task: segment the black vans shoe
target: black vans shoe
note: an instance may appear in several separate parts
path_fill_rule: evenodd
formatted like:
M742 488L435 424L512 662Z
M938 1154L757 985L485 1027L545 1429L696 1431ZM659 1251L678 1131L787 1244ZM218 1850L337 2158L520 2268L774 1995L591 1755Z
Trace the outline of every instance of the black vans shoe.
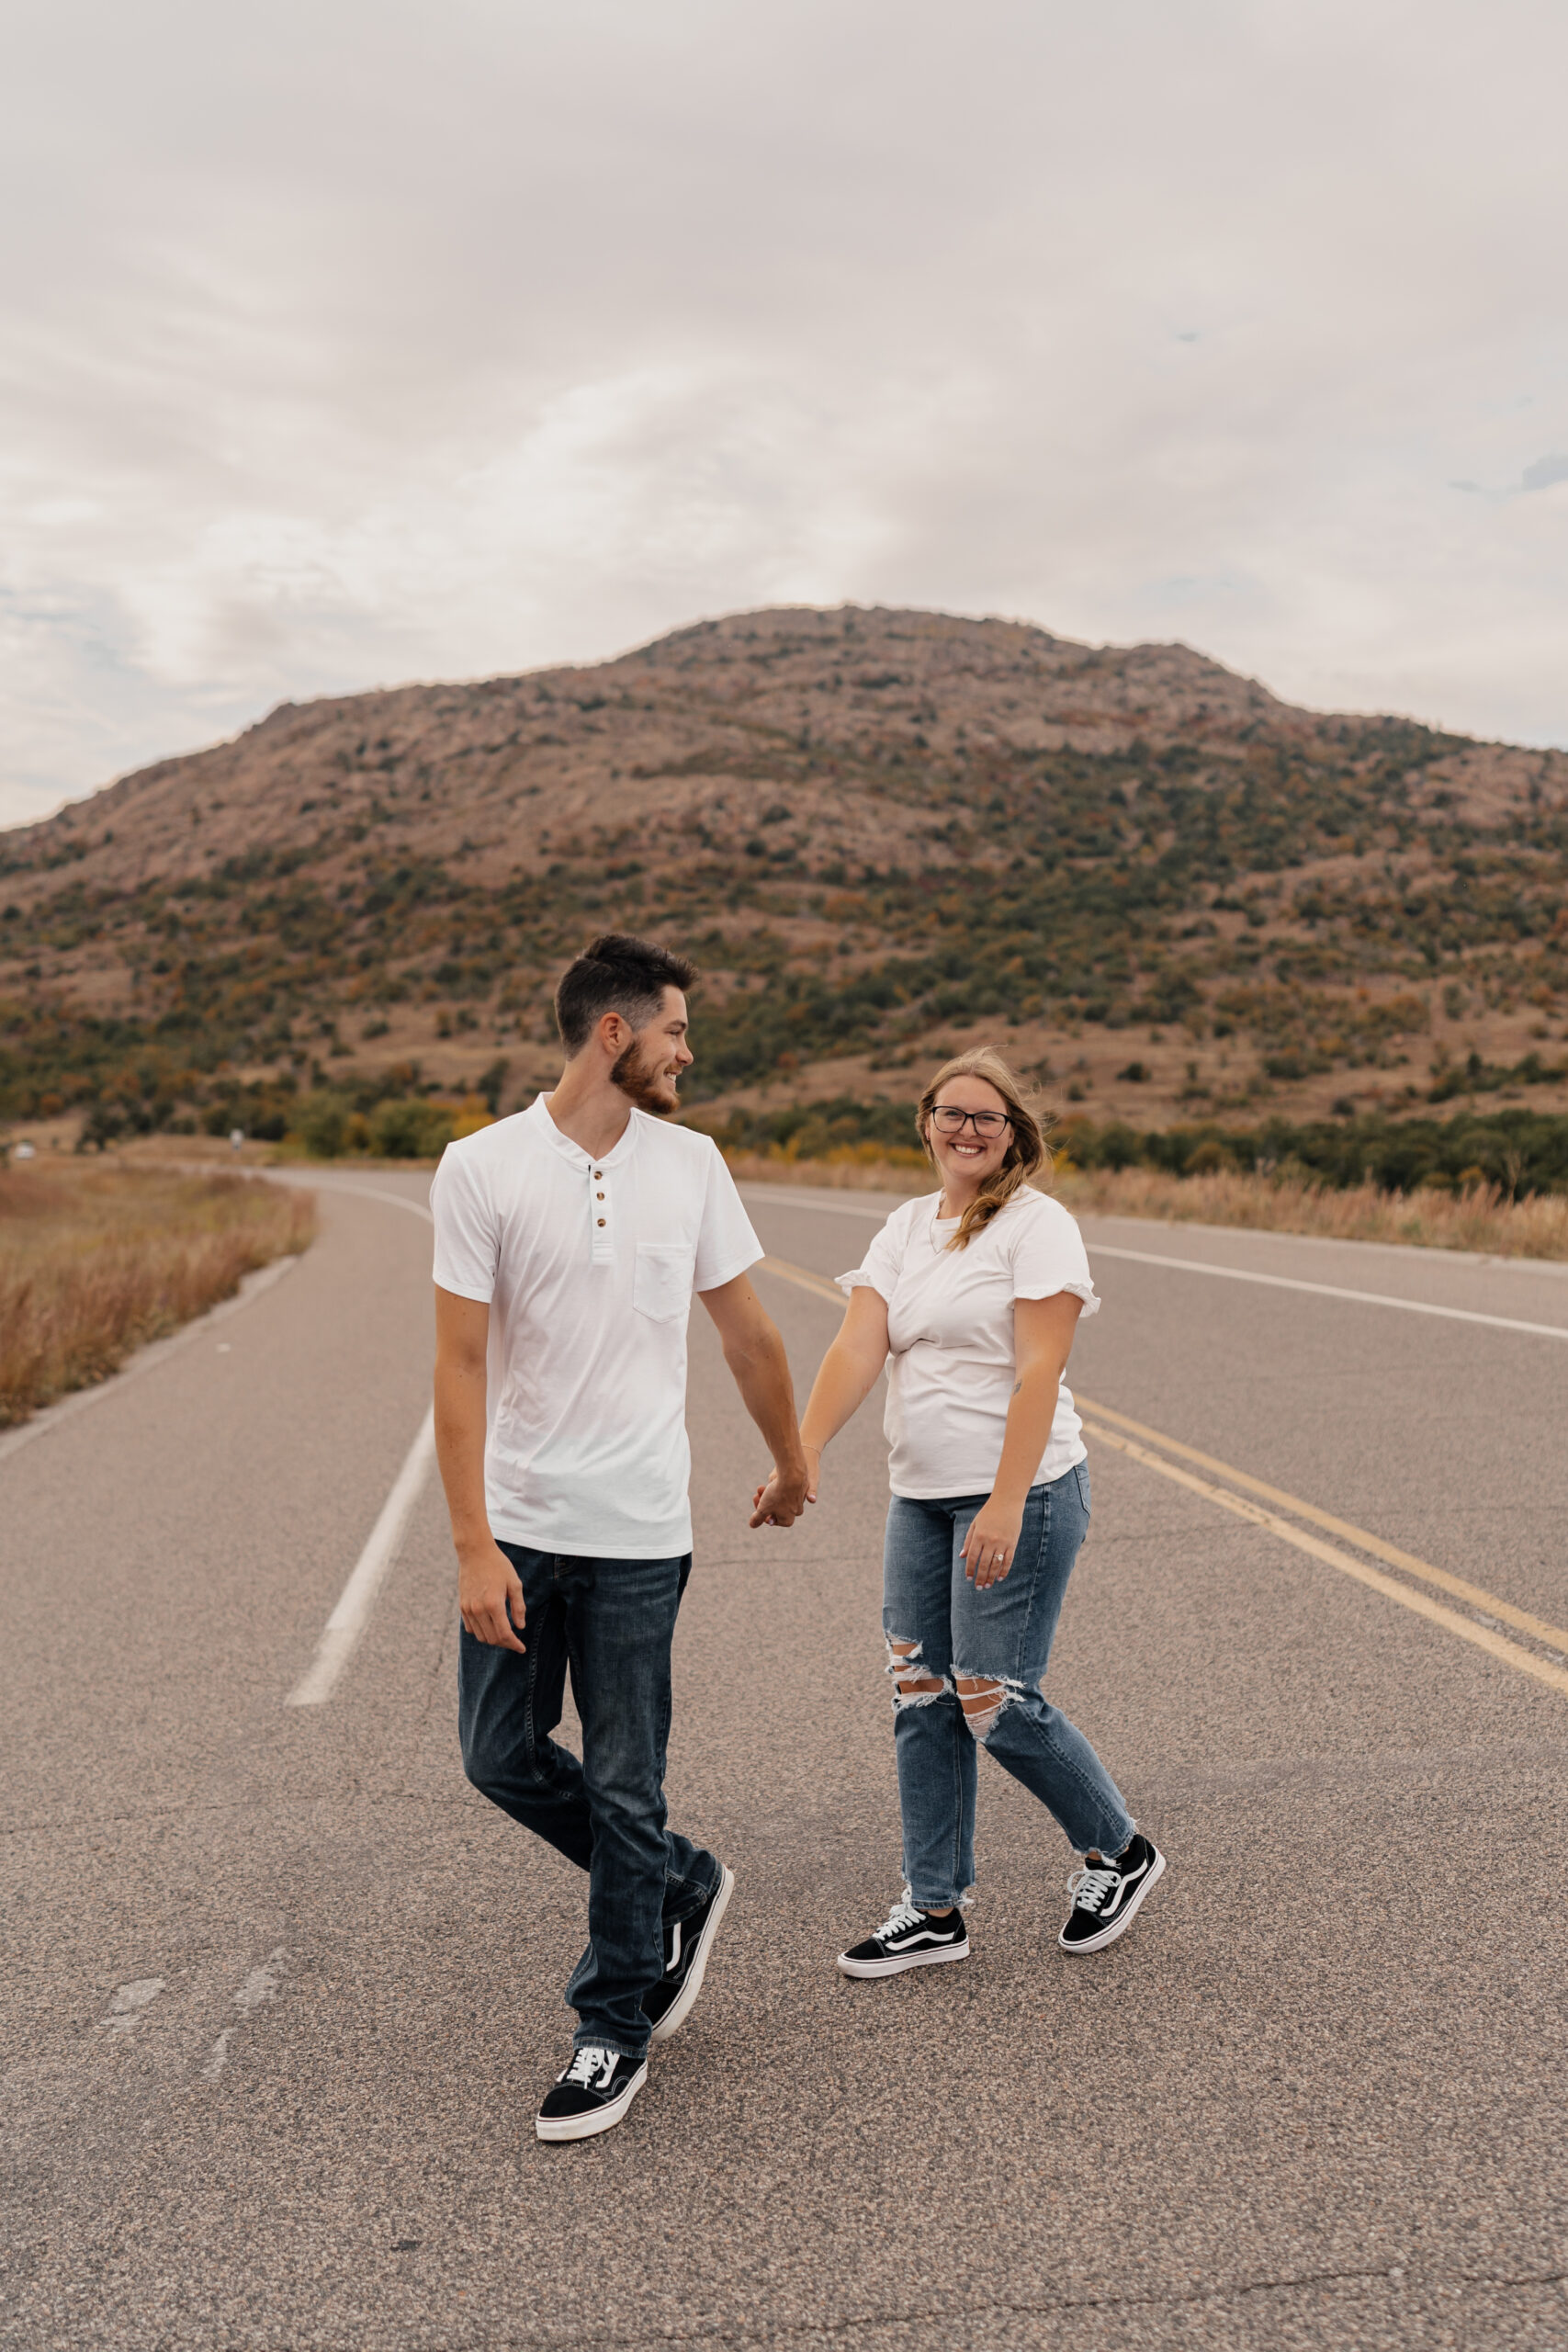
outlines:
M964 1912L956 1907L943 1917L931 1915L905 1901L896 1905L882 1927L871 1936L838 1956L837 1965L845 1975L859 1979L879 1978L917 1967L963 1960L970 1953Z
M647 2059L634 2061L604 2046L587 2045L575 2051L571 2062L544 2098L536 2121L536 2134L540 2141L561 2142L581 2139L607 2131L623 2119L647 2078Z
M1084 1954L1102 1950L1118 1939L1128 1928L1139 1907L1166 1868L1165 1860L1148 1838L1138 1833L1121 1857L1080 1868L1067 1882L1075 1903L1058 1939L1062 1950Z
M734 1873L721 1864L721 1883L704 1906L686 1919L664 1928L665 1969L660 1982L643 1998L642 2010L650 2021L652 2041L668 2040L685 2020L701 1989L710 1950L734 1888Z

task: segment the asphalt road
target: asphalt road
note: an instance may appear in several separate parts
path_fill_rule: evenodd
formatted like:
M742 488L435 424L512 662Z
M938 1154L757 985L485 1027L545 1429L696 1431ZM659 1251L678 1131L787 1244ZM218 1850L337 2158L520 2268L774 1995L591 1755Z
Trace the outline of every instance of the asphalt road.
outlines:
M693 1318L697 1563L679 1635L673 1812L735 1866L739 1887L700 2005L619 2132L573 2148L539 2147L531 2118L570 2031L558 1992L582 1939L581 1883L466 1787L455 1743L453 1584L435 1481L420 1492L361 1642L323 1704L287 1706L420 1426L427 1397L430 1300L423 1178L322 1182L323 1236L297 1271L0 1463L0 1691L6 1875L1 2342L54 2346L439 2347L779 2342L819 2348L1568 2345L1563 1895L1568 1832L1568 1695L1547 1629L1568 1622L1568 1340L1328 1295L1342 1288L1568 1331L1568 1276L1389 1250L1106 1221L1088 1227L1105 1311L1082 1335L1072 1378L1098 1408L1094 1525L1071 1591L1048 1688L1093 1736L1172 1868L1131 1936L1092 1960L1055 1950L1071 1856L1051 1822L987 1764L971 1962L878 1984L847 1984L831 1961L898 1893L896 1797L877 1618L885 1454L872 1406L833 1450L823 1501L800 1531L750 1534L743 1521L760 1453L699 1311ZM753 1215L781 1272L759 1276L805 1384L838 1318L811 1282L855 1261L874 1226L863 1202L755 1193ZM1213 1498L1243 1489L1162 1441L1190 1448L1359 1530L1363 1544L1271 1505L1329 1559ZM1145 1261L1160 1256L1275 1278L1253 1283Z

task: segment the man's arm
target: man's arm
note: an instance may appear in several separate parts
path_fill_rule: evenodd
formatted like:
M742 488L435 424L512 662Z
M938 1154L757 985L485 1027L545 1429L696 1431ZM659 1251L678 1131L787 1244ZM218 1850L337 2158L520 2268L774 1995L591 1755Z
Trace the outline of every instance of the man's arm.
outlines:
M804 1511L807 1474L795 1416L793 1385L783 1340L757 1297L748 1276L741 1274L729 1283L698 1294L720 1338L726 1362L749 1412L770 1449L774 1467L768 1483L769 1510L753 1512L750 1525L789 1525Z
M459 1601L463 1623L470 1634L486 1644L522 1652L526 1648L516 1634L525 1622L522 1586L513 1566L493 1541L486 1507L484 1468L489 1306L437 1287L435 1291L436 1350L434 1378L434 1430L437 1454L459 1566Z

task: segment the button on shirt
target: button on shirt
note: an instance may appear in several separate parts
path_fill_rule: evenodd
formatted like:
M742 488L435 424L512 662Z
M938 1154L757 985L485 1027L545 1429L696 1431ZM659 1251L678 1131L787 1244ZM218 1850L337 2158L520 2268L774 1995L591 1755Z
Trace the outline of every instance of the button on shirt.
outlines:
M485 1489L491 1532L532 1548L584 1556L660 1558L683 1555L692 1546L686 1423L687 1318L694 1290L712 1290L737 1277L763 1255L723 1159L710 1138L632 1110L626 1131L610 1153L592 1159L557 1129L542 1095L529 1109L446 1147L430 1193L435 1228L434 1282L445 1290L491 1305Z

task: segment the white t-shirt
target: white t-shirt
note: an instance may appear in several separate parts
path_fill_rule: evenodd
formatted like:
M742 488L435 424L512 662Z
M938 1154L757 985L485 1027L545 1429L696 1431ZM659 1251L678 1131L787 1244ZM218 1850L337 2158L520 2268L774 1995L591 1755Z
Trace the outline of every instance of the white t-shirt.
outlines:
M1068 1292L1083 1300L1084 1317L1100 1309L1083 1242L1076 1219L1054 1199L1024 1187L961 1252L944 1250L958 1220L938 1221L941 1193L907 1202L892 1214L872 1242L861 1267L836 1278L847 1293L862 1283L874 1288L887 1304L890 1349L885 1430L891 1444L890 1482L893 1493L919 1500L988 1494L999 1464L1016 1373L1013 1303ZM1048 1446L1031 1484L1052 1481L1087 1456L1070 1390L1062 1383Z
M690 1451L685 1423L688 1317L692 1295L730 1282L763 1255L725 1163L711 1138L632 1110L626 1131L611 1152L592 1159L558 1129L541 1095L530 1108L446 1147L432 1186L435 1283L448 1292L491 1304L486 1459L487 1508L493 1534L539 1550L582 1556L660 1558L691 1551Z

